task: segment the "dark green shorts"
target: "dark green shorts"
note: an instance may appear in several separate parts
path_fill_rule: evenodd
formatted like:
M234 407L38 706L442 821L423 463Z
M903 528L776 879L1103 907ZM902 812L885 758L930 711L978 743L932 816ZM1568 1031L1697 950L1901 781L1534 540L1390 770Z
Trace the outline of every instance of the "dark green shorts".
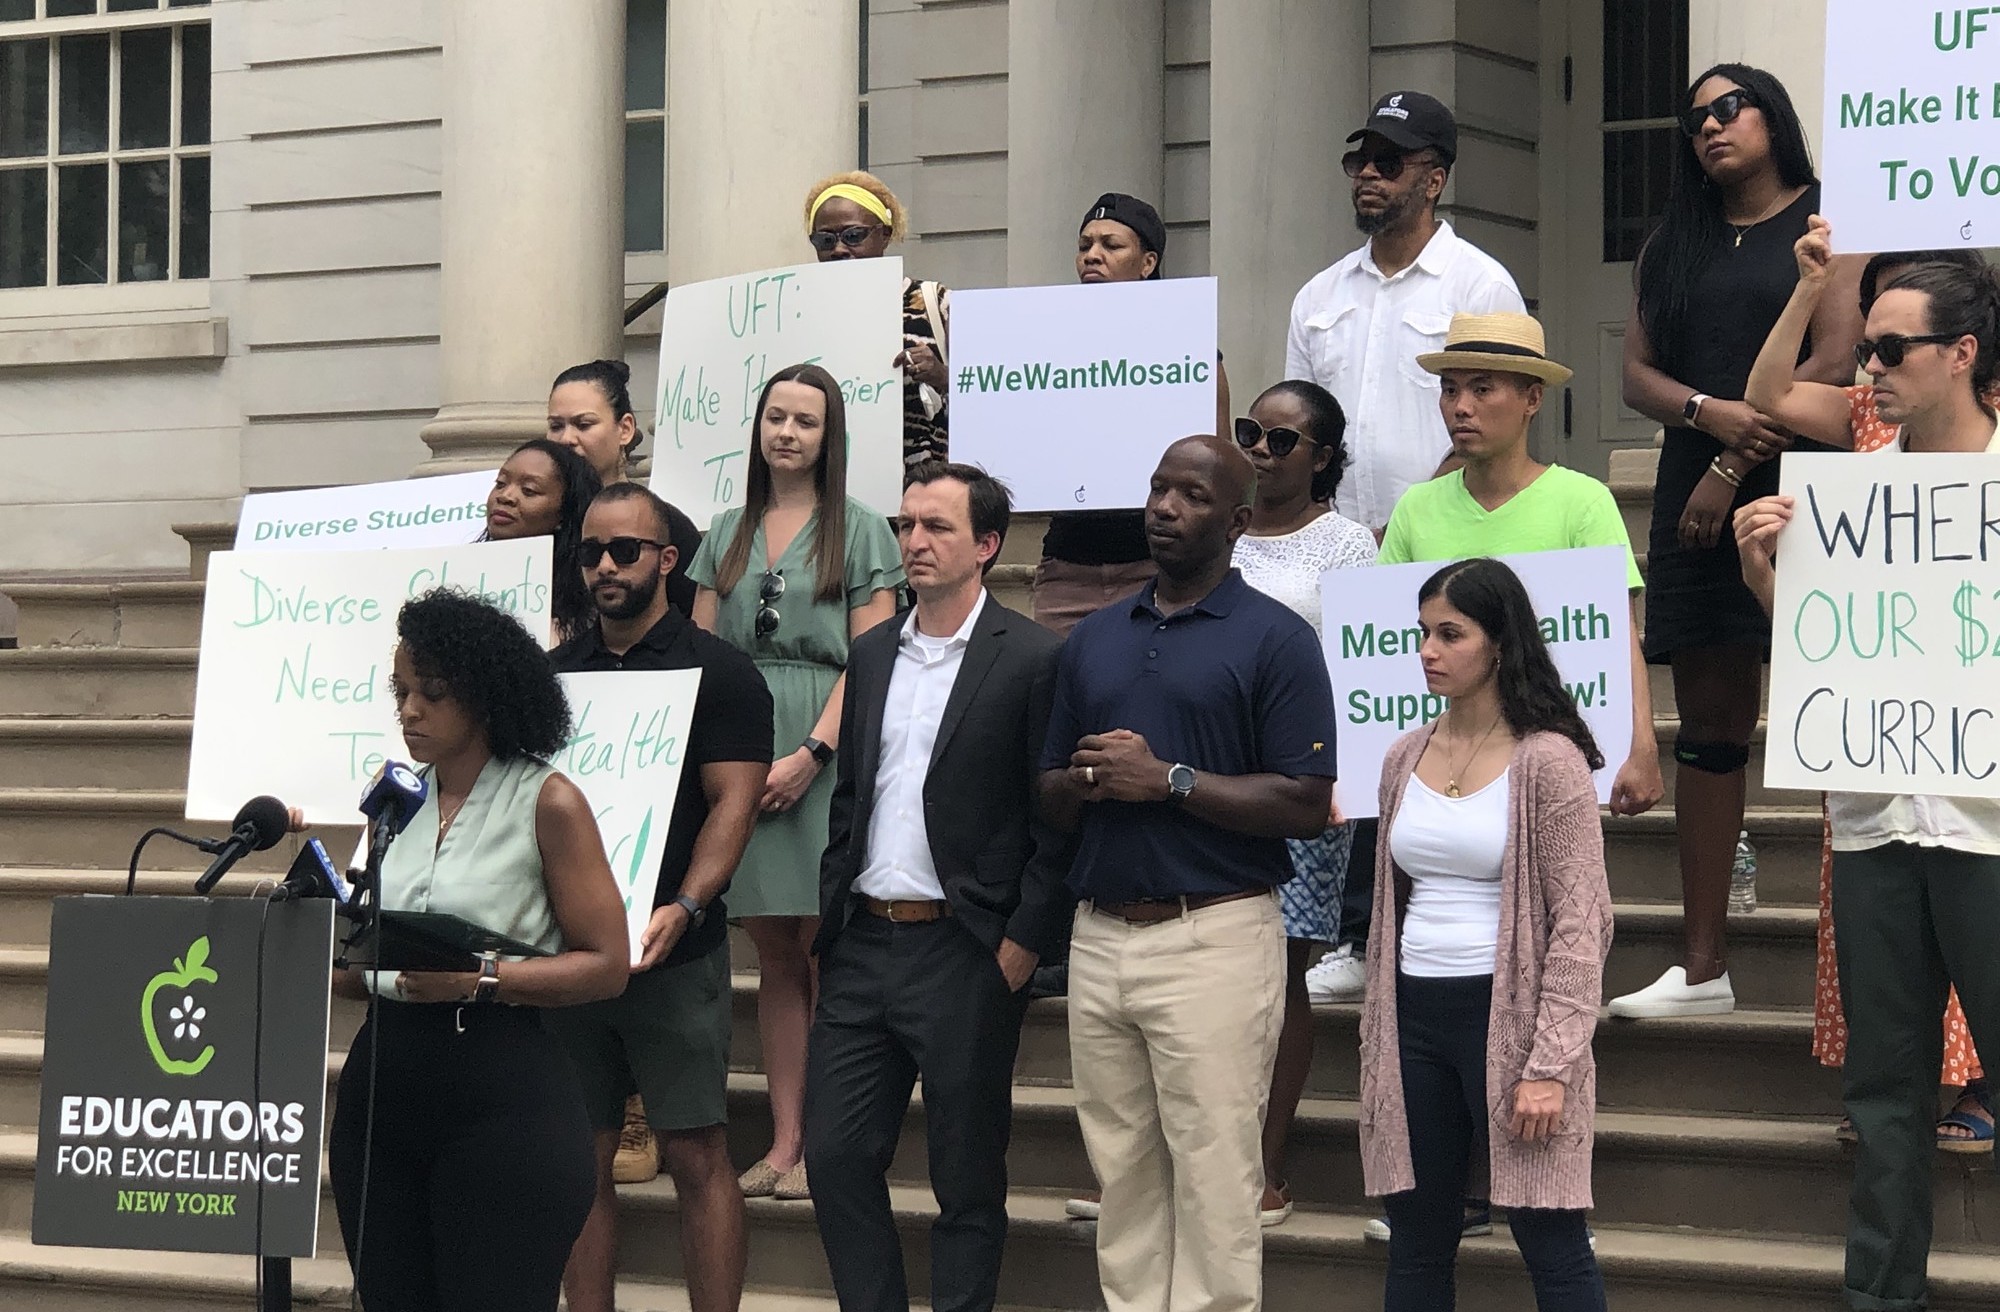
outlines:
M726 940L716 950L694 961L633 976L621 997L575 1007L547 1009L545 1025L562 1040L574 1064L594 1129L614 1130L622 1124L625 1100L633 1093L641 1095L650 1125L665 1133L725 1124L732 1009L728 944Z

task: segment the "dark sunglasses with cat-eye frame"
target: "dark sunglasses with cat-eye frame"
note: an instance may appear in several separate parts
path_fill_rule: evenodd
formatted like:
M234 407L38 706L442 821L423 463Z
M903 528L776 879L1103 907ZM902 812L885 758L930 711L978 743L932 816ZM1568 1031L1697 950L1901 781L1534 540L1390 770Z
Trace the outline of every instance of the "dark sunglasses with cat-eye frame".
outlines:
M1737 88L1723 94L1707 104L1694 106L1682 112L1679 118L1684 133L1691 138L1698 137L1704 129L1707 119L1712 115L1719 125L1726 125L1734 121L1744 109L1758 107L1758 102L1754 94L1742 88Z
M755 614L754 623L755 635L759 640L768 638L777 630L782 617L774 604L785 595L786 584L781 572L767 569L761 578L758 591L759 607Z
M1263 442L1274 459L1283 459L1291 454L1301 441L1317 442L1294 428L1283 427L1265 428L1252 418L1239 416L1234 422L1234 435L1237 445L1247 453Z

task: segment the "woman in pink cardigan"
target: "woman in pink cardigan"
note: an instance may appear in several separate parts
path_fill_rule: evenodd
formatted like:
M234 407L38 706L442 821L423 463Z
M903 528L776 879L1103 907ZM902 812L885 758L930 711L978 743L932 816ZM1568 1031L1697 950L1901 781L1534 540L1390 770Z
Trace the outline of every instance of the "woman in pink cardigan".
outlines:
M1418 592L1427 687L1452 703L1441 719L1400 739L1384 760L1374 922L1397 930L1371 937L1361 1041L1361 1143L1367 1193L1384 1198L1392 1232L1384 1308L1391 1312L1435 1312L1455 1306L1454 1269L1472 1154L1481 1144L1490 1157L1490 1198L1508 1209L1511 1229L1532 1276L1539 1312L1582 1312L1606 1306L1587 1227L1596 1080L1591 1045L1613 926L1593 773L1604 761L1548 655L1525 588L1505 564L1479 558L1445 567Z

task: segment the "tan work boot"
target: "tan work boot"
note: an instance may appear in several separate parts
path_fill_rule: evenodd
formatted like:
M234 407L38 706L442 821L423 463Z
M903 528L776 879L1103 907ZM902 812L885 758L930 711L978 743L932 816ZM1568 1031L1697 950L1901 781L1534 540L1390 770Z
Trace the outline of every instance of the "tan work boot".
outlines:
M625 1119L613 1165L613 1181L620 1184L644 1183L653 1179L659 1174L659 1153L657 1139L646 1119L641 1099L635 1095L628 1098L625 1109Z

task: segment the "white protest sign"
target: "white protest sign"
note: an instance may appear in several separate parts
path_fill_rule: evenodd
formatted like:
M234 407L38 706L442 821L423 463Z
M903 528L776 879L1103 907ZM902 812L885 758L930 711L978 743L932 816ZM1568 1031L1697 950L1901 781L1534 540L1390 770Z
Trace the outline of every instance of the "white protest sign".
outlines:
M1428 690L1419 652L1418 590L1445 562L1335 569L1322 575L1323 641L1337 708L1338 800L1349 818L1369 818L1378 814L1378 788L1384 756L1399 736L1442 715L1449 699ZM1527 589L1552 657L1606 761L1596 778L1599 802L1608 802L1616 773L1631 751L1632 715L1629 579L1624 548L1592 547L1503 557Z
M652 913L660 868L676 798L701 671L690 670L569 673L560 676L572 715L571 739L550 763L580 787L594 813L626 911L633 965L641 959L640 940Z
M1145 504L1151 475L1167 445L1182 436L1212 432L1216 422L1217 295L1215 278L955 291L950 346L950 434L952 459L977 464L1009 484L1017 511L1133 508Z
M211 559L206 585L187 796L188 819L227 821L249 797L268 793L303 811L310 824L353 824L362 787L384 760L405 753L389 686L399 608L406 599L444 585L471 591L515 615L545 646L551 629L551 538L539 538L441 548L346 552L222 552Z
M2000 459L1991 454L1788 454L1781 472L1781 491L1795 498L1794 518L1779 538L1765 782L1775 788L2000 798L2000 722L1993 708L2000 658Z
M684 285L670 290L664 304L651 487L705 528L717 513L744 504L748 452L755 435L755 408L769 375L792 364L817 363L838 379L845 407L849 456L847 493L888 516L898 512L902 489L903 377L893 362L903 348L903 270L899 256L799 265Z
M495 478L493 471L473 471L461 474L369 484L252 494L244 497L233 547L238 551L328 551L458 545L475 541L485 528L485 503Z
M2000 245L2000 49L2000 7L1883 4L1876 0L1827 0L1821 205L1842 251L1869 252Z

